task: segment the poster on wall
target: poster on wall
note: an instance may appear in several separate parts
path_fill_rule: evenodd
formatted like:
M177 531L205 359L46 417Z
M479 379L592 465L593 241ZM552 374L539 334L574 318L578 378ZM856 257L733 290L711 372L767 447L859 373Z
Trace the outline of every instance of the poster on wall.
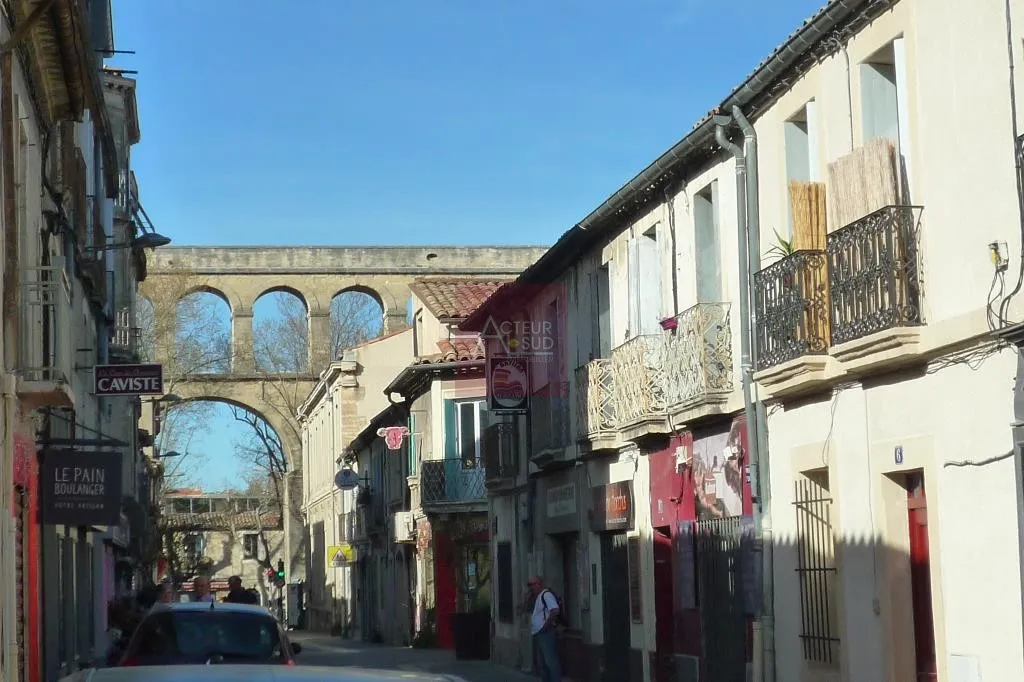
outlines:
M738 432L734 430L697 439L693 443L693 477L698 519L728 518L741 516L743 511L743 492L744 470Z

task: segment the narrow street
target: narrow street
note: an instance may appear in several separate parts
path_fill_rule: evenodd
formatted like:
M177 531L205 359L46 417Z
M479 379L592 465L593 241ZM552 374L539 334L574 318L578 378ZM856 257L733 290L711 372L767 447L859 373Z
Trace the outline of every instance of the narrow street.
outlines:
M487 661L456 661L453 651L440 649L418 649L366 643L318 634L294 632L289 634L293 642L299 642L304 648L298 659L301 665L350 666L379 670L391 670L448 675L456 682L528 682L538 680L536 678Z

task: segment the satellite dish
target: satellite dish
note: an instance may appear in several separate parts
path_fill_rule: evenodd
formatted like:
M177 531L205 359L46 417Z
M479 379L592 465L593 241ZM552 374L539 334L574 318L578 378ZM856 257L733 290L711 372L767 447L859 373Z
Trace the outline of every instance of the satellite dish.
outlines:
M359 487L360 479L357 473L350 468L344 468L337 472L334 481L337 487L341 490L349 490Z

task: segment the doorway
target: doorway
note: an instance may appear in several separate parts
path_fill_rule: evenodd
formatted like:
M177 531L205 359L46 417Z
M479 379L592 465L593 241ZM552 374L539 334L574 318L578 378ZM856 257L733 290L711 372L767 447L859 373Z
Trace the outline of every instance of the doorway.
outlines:
M625 532L601 534L602 580L604 651L604 668L602 678L605 682L619 682L630 679L629 663L631 618L629 600L629 590L625 588L629 580L627 545L627 536Z
M908 499L908 509L911 586L917 682L934 682L938 680L935 649L930 571L930 558L928 538L927 503L923 473L915 472L907 476L906 483Z
M675 600L673 588L672 542L669 528L663 527L654 529L654 566L656 633L656 659L655 682L673 682L673 669L672 665L674 640L674 608Z

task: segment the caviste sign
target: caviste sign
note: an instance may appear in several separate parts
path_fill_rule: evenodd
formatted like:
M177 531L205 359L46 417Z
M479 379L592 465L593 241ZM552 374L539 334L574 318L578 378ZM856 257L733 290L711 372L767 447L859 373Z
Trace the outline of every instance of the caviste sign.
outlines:
M99 365L94 368L95 390L96 395L110 396L123 395L163 395L162 366L158 364L138 364L136 365Z

